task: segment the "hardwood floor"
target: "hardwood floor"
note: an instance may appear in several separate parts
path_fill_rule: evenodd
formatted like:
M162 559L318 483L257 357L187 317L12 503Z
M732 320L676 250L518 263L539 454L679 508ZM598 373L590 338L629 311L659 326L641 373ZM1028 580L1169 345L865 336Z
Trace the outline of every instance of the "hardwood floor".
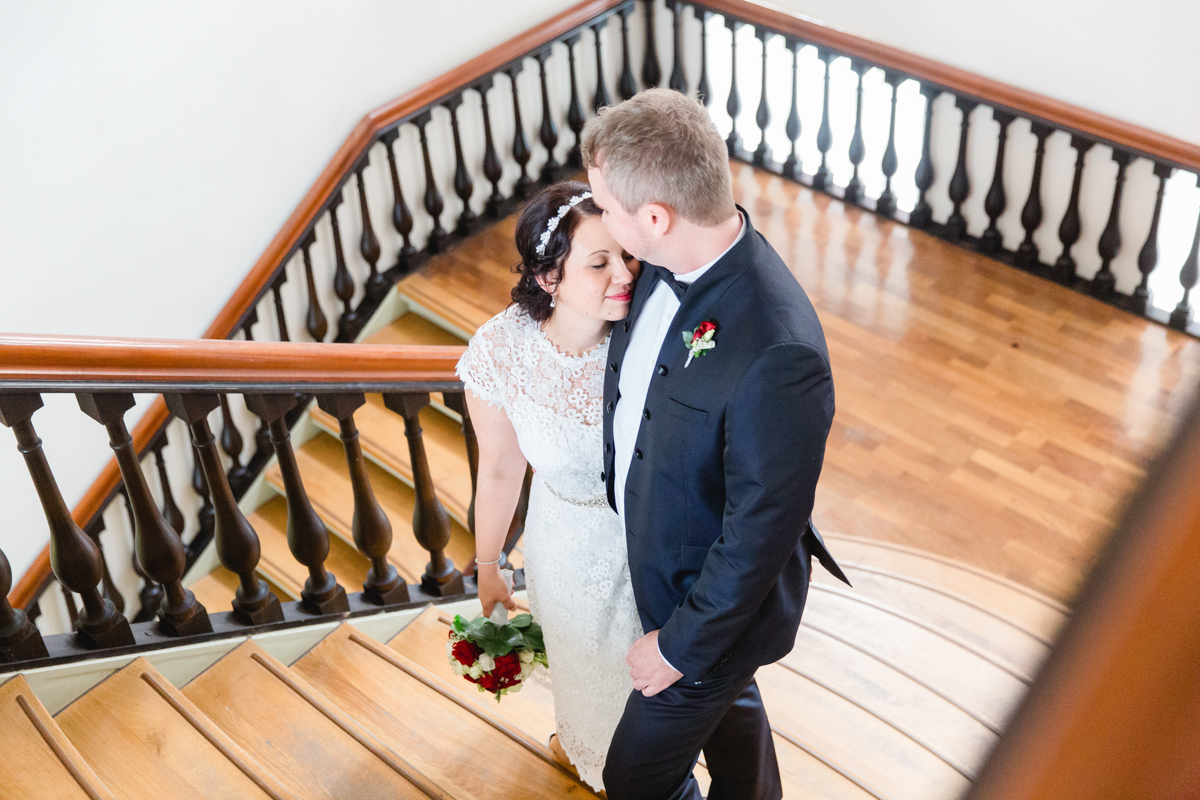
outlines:
M1133 488L1193 394L1200 375L1200 342L1045 281L739 163L733 165L735 196L804 286L820 315L829 344L838 404L813 517L819 528L921 548L1000 574L1067 602ZM442 256L399 286L406 295L467 334L507 304L516 254L510 218Z

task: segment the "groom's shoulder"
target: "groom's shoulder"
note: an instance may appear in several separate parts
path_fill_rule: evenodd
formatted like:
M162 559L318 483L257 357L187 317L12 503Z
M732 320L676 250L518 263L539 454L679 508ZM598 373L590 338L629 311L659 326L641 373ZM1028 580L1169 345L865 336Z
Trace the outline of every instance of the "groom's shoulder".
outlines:
M735 291L737 315L745 325L744 330L755 339L758 346L764 348L779 344L804 344L813 347L827 357L827 350L822 328L815 310L805 291L774 248L758 232L754 232L755 241Z

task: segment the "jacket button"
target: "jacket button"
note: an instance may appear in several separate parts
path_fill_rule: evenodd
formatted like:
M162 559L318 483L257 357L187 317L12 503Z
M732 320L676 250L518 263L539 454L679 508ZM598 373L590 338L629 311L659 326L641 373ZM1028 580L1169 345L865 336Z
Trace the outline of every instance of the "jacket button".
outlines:
M610 364L610 368L613 373L617 373L618 371L618 366L617 362L611 362Z
M614 403L611 401L607 404L606 409L607 413L612 413L614 408Z
M602 471L600 474L600 478L602 482L606 481L606 473Z
M643 458L643 454L641 450L639 449L635 449L634 453L635 457L639 460Z
M623 324L624 331L627 332L630 330L630 323L627 319Z
M605 444L605 452L607 453L611 453L612 451L612 444L607 442Z
M658 375L664 376L668 374L668 368L664 365L660 364L657 368Z
M651 414L648 408L644 408L643 412L643 416L645 420L650 420L651 418Z

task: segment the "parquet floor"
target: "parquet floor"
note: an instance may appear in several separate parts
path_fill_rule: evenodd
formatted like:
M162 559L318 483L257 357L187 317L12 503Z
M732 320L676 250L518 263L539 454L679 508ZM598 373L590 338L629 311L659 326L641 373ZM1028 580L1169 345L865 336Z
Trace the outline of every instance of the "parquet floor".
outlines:
M828 339L837 395L837 411L813 514L818 528L906 545L964 561L1068 602L1147 464L1170 433L1172 422L1191 400L1200 381L1200 342L906 227L886 221L746 165L733 164L735 195L814 301ZM506 270L517 259L510 218L442 256L400 288L468 332L505 305L513 277Z

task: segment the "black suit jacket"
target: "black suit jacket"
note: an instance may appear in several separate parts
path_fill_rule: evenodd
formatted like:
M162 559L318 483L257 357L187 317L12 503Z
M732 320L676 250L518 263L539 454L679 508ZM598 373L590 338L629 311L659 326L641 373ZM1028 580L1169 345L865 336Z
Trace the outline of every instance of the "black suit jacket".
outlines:
M810 522L814 493L834 412L834 390L823 331L809 299L772 247L751 227L748 214L739 207L748 230L739 242L689 288L659 351L625 488L625 520L633 588L645 630L658 630L661 653L691 684L700 683L719 668L749 670L783 657L793 647L807 592L813 555L845 581ZM621 367L632 325L657 282L653 267L643 264L627 320L616 324L611 340L604 395L605 476L610 503L615 509L613 419ZM680 332L691 331L706 320L716 323L715 348L683 367L688 353Z

